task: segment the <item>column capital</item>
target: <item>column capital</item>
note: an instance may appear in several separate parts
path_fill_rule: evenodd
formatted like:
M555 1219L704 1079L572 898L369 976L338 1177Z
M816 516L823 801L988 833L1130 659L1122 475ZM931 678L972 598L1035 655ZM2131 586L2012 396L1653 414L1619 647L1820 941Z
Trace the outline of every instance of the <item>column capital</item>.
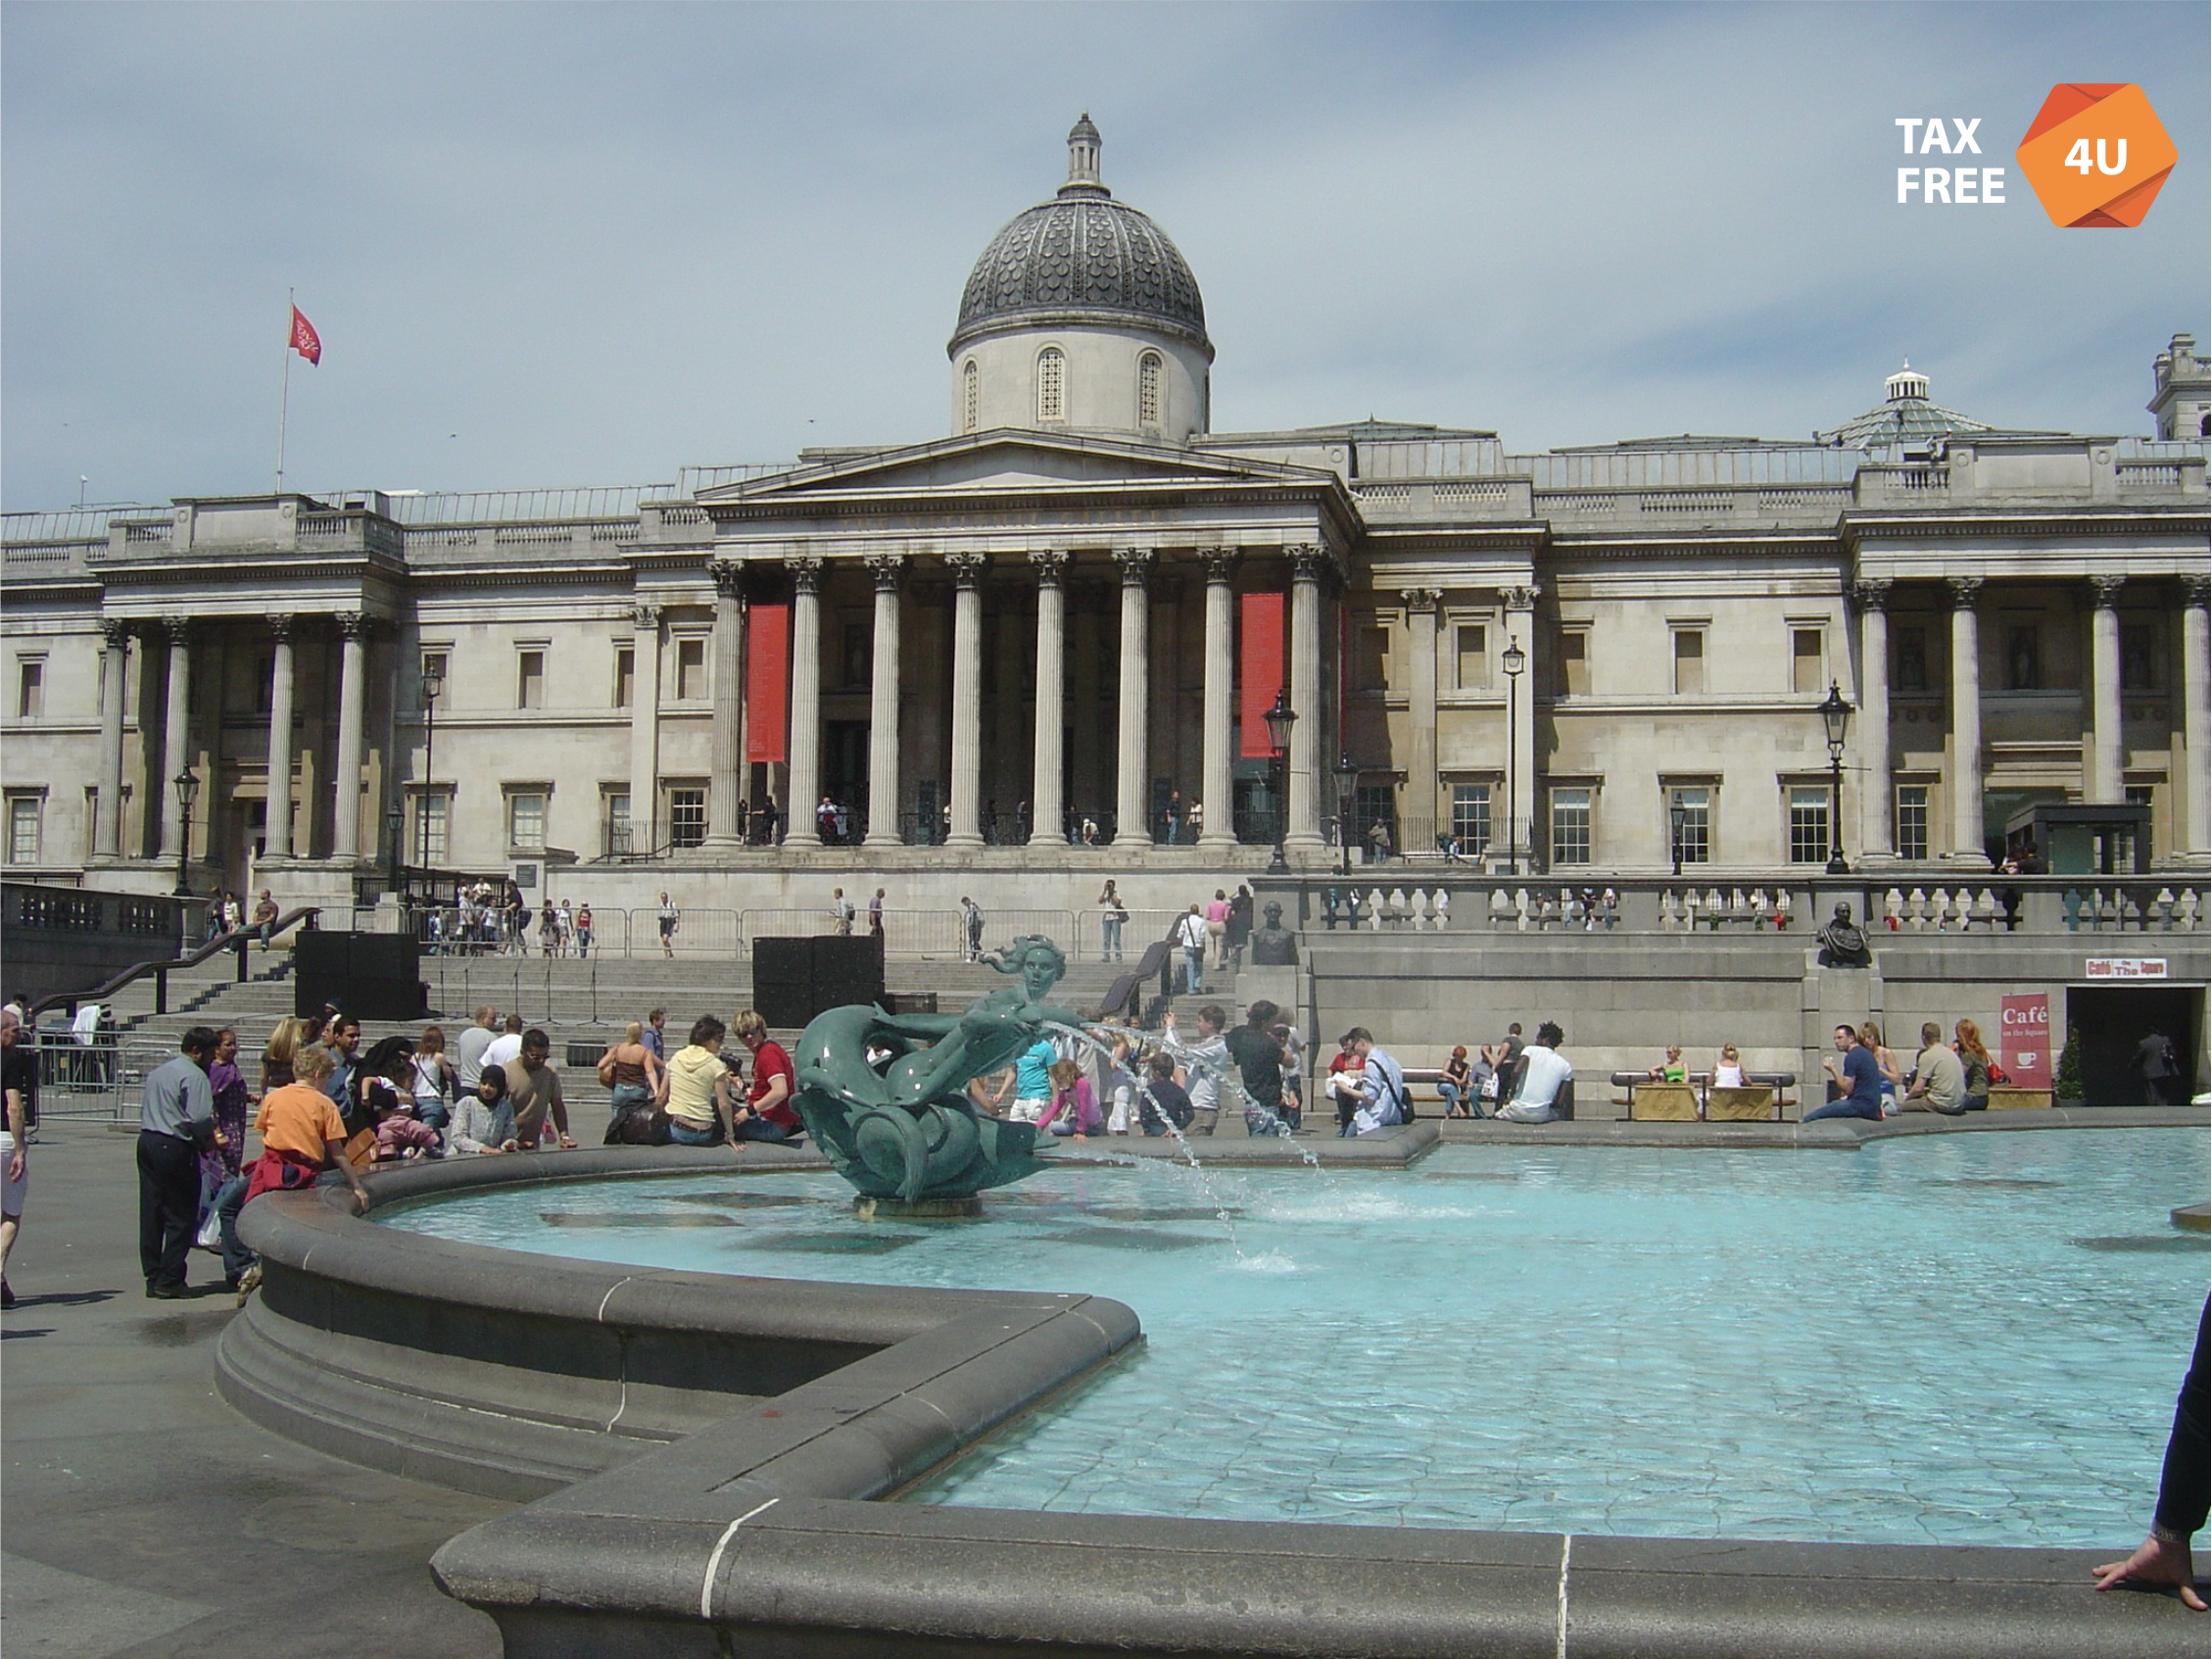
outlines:
M289 644L293 640L297 625L297 616L290 612L274 612L267 617L270 633L276 643Z
M1322 546L1315 544L1295 544L1283 548L1284 555L1291 564L1293 580L1320 583L1333 568L1335 562Z
M342 611L334 614L333 621L344 639L350 641L366 641L372 629L372 619L367 613L360 611Z
M740 600L744 597L745 563L735 560L714 560L709 562L708 571L715 588L718 599Z
M904 555L890 553L874 553L866 556L864 561L877 593L896 592L901 585L907 565Z
M987 555L982 552L970 550L949 553L944 556L945 564L952 573L956 590L973 590L979 588L989 561Z
M2203 609L2212 604L2212 577L2200 573L2183 575L2180 580L2185 608Z
M2094 608L2100 610L2108 610L2116 607L2121 589L2125 584L2126 577L2118 575L2100 574L2087 578Z
M1211 585L1225 585L1232 581L1236 565L1240 558L1240 551L1230 546L1199 547L1195 555L1204 571L1205 580Z
M1950 595L1950 602L1953 610L1970 610L1974 607L1978 592L1983 585L1984 578L1977 576L1952 576L1945 579Z
M1122 584L1126 588L1142 588L1147 584L1154 562L1154 550L1150 548L1124 547L1114 549L1112 557L1120 568Z
M1426 611L1433 613L1442 597L1442 590L1431 587L1410 587L1400 591L1401 601L1408 612Z
M786 555L783 563L793 582L795 593L805 595L817 594L824 563L824 558L820 554L802 553Z
M1028 556L1039 588L1058 587L1062 584L1064 573L1070 560L1068 551L1061 549L1039 549L1031 551Z
M105 648L128 650L133 633L132 624L120 618L103 617L98 621Z
M1542 591L1538 585L1532 583L1527 585L1503 587L1499 591L1504 608L1509 612L1526 612L1531 611Z
M1851 601L1862 611L1885 611L1894 583L1886 578L1863 578L1851 583L1849 590Z
M196 624L193 618L179 613L161 617L156 626L169 644L173 646L189 646Z
M631 616L634 627L638 632L653 633L657 631L662 613L662 607L656 604L639 603L631 607Z

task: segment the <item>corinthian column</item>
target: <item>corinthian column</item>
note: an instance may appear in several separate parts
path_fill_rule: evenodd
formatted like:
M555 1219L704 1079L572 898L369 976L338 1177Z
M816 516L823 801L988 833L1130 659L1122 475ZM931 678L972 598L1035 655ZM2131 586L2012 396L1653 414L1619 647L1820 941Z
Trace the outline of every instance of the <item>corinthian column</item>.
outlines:
M105 617L100 624L104 645L104 662L101 689L101 730L98 786L95 812L95 854L103 858L120 857L120 839L124 714L129 640L127 623Z
M1322 844L1320 809L1320 736L1323 722L1320 697L1320 673L1322 655L1322 581L1330 561L1321 546L1307 545L1286 549L1292 568L1290 679L1289 700L1297 718L1292 727L1287 768L1287 827L1284 839L1287 847L1319 848Z
M2212 642L2212 618L2208 618L2208 602L2212 602L2212 581L2202 574L2183 577L2182 673L2178 676L2184 702L2183 713L2185 800L2173 839L2182 850L2202 854L2212 845L2212 757L2207 751L2208 649Z
M906 561L898 555L877 553L866 560L874 585L868 822L865 845L874 849L899 845L901 677L901 585Z
M365 647L372 619L361 612L345 612L335 616L342 638L338 750L334 768L335 796L333 856L340 860L358 860L361 853L361 807L364 763Z
M295 618L289 614L273 614L269 619L274 642L271 676L264 842L264 855L273 859L292 856L293 770L292 736L295 681L293 640Z
M1533 609L1542 592L1534 584L1501 589L1509 646L1519 643L1527 659L1526 684L1515 689L1509 683L1510 704L1508 826L1509 855L1516 860L1522 849L1532 860L1536 853L1533 805L1536 798L1535 704L1538 673L1534 658Z
M1439 788L1436 726L1438 692L1438 607L1442 592L1433 588L1410 588L1401 592L1408 624L1408 643L1412 660L1409 705L1408 801L1414 809L1409 815L1417 826L1425 823L1423 850L1436 846ZM1410 850L1413 845L1405 825L1400 828L1401 847Z
M819 846L821 837L815 811L820 800L820 614L819 584L824 561L818 554L788 555L784 561L793 583L790 754L784 838L786 845Z
M1980 700L1978 623L1975 602L1982 577L1956 577L1948 579L1951 598L1951 844L1946 858L1987 869L1988 862L1984 840L1983 771Z
M746 831L740 810L745 763L743 705L745 652L745 615L743 563L733 561L714 561L709 567L716 591L712 648L712 711L706 845L725 851L743 845ZM659 686L658 613L656 610L651 632L653 677L650 695L651 715L657 728ZM645 804L649 825L657 818L657 777ZM642 651L633 672L642 677L646 656ZM633 826L640 805L633 793ZM634 726L633 762L637 758Z
M1232 582L1238 555L1234 549L1218 547L1198 550L1205 580L1201 800L1205 811L1199 845L1221 851L1235 845L1233 799L1232 712L1236 662L1234 639Z
M662 607L640 603L633 607L629 830L632 854L657 853L657 741L660 683L660 630ZM714 639L713 765L709 794L710 834L723 820L715 818L715 803L729 793L733 798L728 816L735 819L734 791L725 790L722 768L726 745L734 751L737 726L734 704L725 707L726 657L730 654L723 640L724 620L718 601Z
M1122 548L1113 554L1122 575L1118 709L1118 736L1115 842L1128 848L1149 842L1147 724L1148 710L1148 578L1154 553L1148 548Z
M2117 601L2124 578L2100 575L2090 579L2092 603L2092 761L2084 797L2088 803L2102 805L2119 804L2124 800L2120 644Z
M987 555L973 551L952 553L945 558L955 581L953 643L950 824L946 845L964 848L983 846L980 822L982 623L980 584L987 562Z
M190 623L179 616L165 623L168 644L164 763L160 786L162 835L160 856L166 861L175 861L184 846L188 828L173 780L189 766Z
M1063 785L1064 764L1065 604L1063 577L1069 555L1063 550L1036 550L1028 555L1038 583L1034 749L1030 840L1049 844L1065 844Z
M1861 706L1857 728L1858 760L1864 782L1857 843L1860 862L1885 862L1895 858L1889 686L1889 655L1886 609L1892 583L1887 580L1863 580L1851 590L1860 611Z

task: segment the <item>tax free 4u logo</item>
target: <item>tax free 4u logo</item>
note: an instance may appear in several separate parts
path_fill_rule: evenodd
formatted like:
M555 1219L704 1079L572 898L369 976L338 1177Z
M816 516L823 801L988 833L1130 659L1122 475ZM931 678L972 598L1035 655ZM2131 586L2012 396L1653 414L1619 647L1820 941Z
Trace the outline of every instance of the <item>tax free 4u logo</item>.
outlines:
M2178 151L2140 85L2129 83L2068 83L2052 87L2013 156L2019 170L2055 225L2066 227L2131 227L2140 223L2178 160ZM1957 157L1982 155L1977 135L1983 118L1897 117L1906 155L1947 157L1950 165L1921 163L1898 168L1897 202L1928 205L2000 207L2006 205L2004 168L1957 165Z

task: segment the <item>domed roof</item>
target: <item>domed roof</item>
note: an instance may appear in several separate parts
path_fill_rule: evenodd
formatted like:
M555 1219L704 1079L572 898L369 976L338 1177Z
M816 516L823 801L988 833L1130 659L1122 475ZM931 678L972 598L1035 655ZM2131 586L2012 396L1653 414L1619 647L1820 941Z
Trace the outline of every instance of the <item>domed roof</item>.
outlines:
M1070 177L1054 199L1029 209L1000 229L979 259L965 287L958 322L948 353L981 333L1013 322L1091 317L1140 322L1192 340L1212 356L1199 289L1184 259L1166 234L1144 213L1114 200L1097 175L1098 132L1085 113L1069 134Z
M1890 447L1924 446L1931 440L1996 431L1994 426L1929 401L1929 377L1910 369L1908 363L1886 380L1884 404L1862 414L1832 430L1815 432L1816 441L1839 448L1876 449Z

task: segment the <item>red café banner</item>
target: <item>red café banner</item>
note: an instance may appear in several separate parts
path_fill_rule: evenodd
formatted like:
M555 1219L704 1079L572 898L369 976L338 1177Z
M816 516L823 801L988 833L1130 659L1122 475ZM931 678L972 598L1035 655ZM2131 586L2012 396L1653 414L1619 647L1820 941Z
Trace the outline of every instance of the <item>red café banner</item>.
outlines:
M1239 756L1243 758L1273 758L1265 716L1284 685L1284 596L1279 593L1249 593L1240 596ZM1295 710L1303 718L1312 717L1313 710Z
M747 731L746 757L747 763L782 763L788 761L790 609L786 604L754 604L749 607L747 635L746 685Z
M2014 1087L2046 1091L2052 1087L2049 1036L2049 1000L2046 993L2000 996L1999 1031L1996 1056Z

